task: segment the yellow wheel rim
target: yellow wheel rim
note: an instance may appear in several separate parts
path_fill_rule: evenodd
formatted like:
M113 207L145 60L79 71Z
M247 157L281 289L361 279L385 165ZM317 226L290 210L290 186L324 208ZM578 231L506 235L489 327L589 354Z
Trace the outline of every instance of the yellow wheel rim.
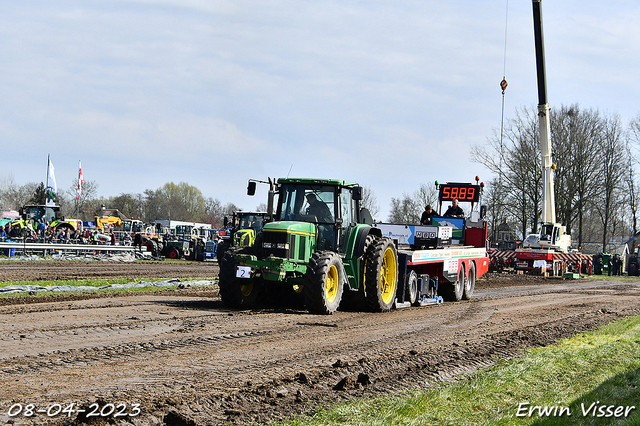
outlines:
M292 286L295 293L301 293L303 289L303 285L297 284L295 284Z
M240 288L242 294L246 297L250 296L253 291L254 283L252 282L250 283L241 285Z
M338 292L338 287L339 279L338 270L335 265L331 265L328 270L326 279L325 288L325 294L327 302L331 303L336 299Z
M380 278L381 293L382 299L385 304L391 303L396 293L397 273L397 264L393 249L390 247L385 250L383 258L383 262L381 267Z

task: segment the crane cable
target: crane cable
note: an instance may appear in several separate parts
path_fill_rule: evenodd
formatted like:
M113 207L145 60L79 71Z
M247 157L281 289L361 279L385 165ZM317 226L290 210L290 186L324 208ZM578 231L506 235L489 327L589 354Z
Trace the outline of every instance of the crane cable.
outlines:
M498 186L498 193L502 193L502 178L503 172L502 172L504 153L503 141L504 133L504 121L505 99L505 92L508 85L506 78L506 65L507 43L508 6L508 0L506 0L505 25L503 71L503 78L500 84L502 91L502 101L501 118L500 141ZM499 210L504 213L504 208L500 205ZM496 241L495 230L494 226L494 241ZM502 199L500 199L500 204L502 203Z
M506 78L506 67L507 45L507 39L508 17L508 0L506 0L505 25L504 48L503 71L503 78L500 84L502 91L502 100L501 123L500 141L501 153L501 160L502 158L503 137L504 129L504 120L505 98L505 92L508 85Z

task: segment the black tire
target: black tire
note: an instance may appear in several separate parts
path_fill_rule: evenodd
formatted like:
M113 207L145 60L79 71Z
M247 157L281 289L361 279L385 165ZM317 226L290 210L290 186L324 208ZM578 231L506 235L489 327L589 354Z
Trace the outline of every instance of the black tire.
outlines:
M237 278L236 274L238 263L234 256L236 252L235 250L228 250L225 254L220 264L219 281L218 283L221 300L229 307L239 309L249 309L255 307L262 285L261 280L255 277L251 278Z
M405 301L410 302L412 306L417 306L420 304L417 302L418 298L418 278L416 272L412 270L409 274L407 280L405 294Z
M153 240L146 237L143 241L142 245L143 245L147 247L147 252L152 256L156 257L159 255L157 243Z
M366 254L369 248L376 238L373 234L368 234L365 239L362 255L359 257L360 263L359 269L361 280L361 284L359 285L357 290L344 289L340 309L354 311L362 311L367 310L364 281L365 279L365 272Z
M203 261L204 259L204 254L203 256L204 249L203 245L201 242L197 242L199 243L196 243L194 251L194 259L197 261Z
M470 300L473 294L475 287L476 278L475 265L474 263L470 263L469 270L466 276L462 299L466 300Z
M346 276L341 258L337 253L325 251L314 253L309 263L304 278L304 285L302 292L306 308L310 313L327 315L331 314L337 310L341 302L344 286Z
M366 255L365 272L365 291L367 308L375 312L389 311L395 305L398 276L397 261L397 252L392 240L383 236L382 238L376 238L368 248Z
M177 248L173 247L169 249L168 256L171 259L179 259L181 258L181 254L179 250Z
M223 240L221 243L216 246L216 257L219 263L221 263L227 250L229 249L230 245L230 240Z
M465 279L464 268L462 265L459 270L457 279L455 283L440 283L439 288L440 295L441 295L445 301L452 301L456 302L461 300L463 296L464 292L464 285Z

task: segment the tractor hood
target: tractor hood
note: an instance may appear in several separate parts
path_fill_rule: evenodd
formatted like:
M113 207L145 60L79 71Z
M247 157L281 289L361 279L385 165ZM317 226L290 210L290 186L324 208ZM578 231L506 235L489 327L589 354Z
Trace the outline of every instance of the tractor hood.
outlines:
M292 221L281 221L277 222L272 222L264 225L264 232L285 232L302 235L311 236L315 236L316 232L316 225L312 223Z
M262 252L265 257L273 256L279 258L287 259L294 261L306 263L315 250L316 242L316 225L312 223L291 221L282 221L269 223L264 226L262 237Z

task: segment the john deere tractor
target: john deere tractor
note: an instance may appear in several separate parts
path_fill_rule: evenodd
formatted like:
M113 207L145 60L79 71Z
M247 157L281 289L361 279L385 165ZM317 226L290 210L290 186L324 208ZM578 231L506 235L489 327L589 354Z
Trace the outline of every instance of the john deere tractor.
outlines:
M231 247L221 260L219 283L221 299L227 305L234 308L252 308L265 292L279 294L278 290L284 288L301 298L309 311L318 314L330 314L337 310L345 294L361 299L373 311L386 311L392 308L396 297L397 279L397 251L391 239L383 237L380 230L371 226L371 217L366 209L361 209L362 188L355 183L339 180L281 178L276 182L270 180L268 211L272 213L274 196L278 194L278 202L274 219L264 225L261 241L252 247ZM255 181L249 181L248 195L255 194Z

